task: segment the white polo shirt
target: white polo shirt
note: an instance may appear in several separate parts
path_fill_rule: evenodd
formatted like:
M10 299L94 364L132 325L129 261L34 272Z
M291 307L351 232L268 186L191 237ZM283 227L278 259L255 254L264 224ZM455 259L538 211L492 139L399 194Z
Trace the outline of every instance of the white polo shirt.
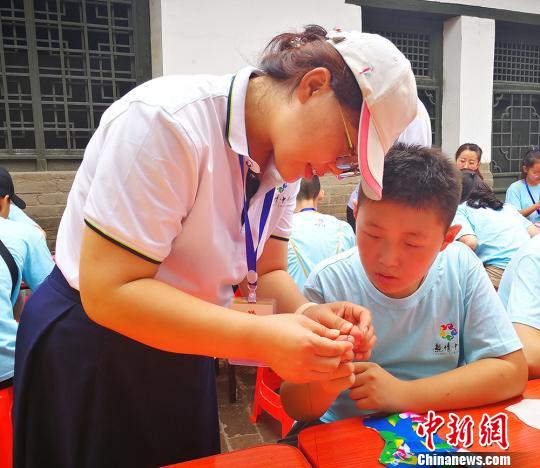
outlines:
M243 203L243 189L238 154L248 155L245 121L245 98L249 77L258 71L248 66L234 76L167 76L152 80L136 88L114 104L104 113L99 126L86 149L83 162L76 175L59 228L56 250L56 262L71 286L79 290L79 265L82 236L85 223L96 232L135 254L160 265L156 278L194 296L221 305L227 305L231 297L231 285L241 282L247 273L244 227L241 222ZM292 219L299 183L285 184L271 160L261 178L261 184L250 205L249 213L255 246L258 238L259 221L265 194L272 188L276 188L269 216L258 251L258 258L262 254L264 243L272 234L286 239L290 236ZM260 170L256 162L247 157L243 159L256 173Z

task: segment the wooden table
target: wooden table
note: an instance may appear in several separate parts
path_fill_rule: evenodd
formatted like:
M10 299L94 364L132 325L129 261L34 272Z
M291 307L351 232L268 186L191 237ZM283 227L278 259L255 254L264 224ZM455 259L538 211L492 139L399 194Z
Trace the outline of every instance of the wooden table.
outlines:
M525 424L512 413L503 410L510 405L518 402L523 398L540 399L540 378L529 382L525 391L522 396L489 406L470 409L450 411L461 417L471 414L475 423L474 444L467 449L472 452L495 452L510 453L512 457L512 465L521 468L536 468L540 466L539 456L535 453L540 445L540 431ZM339 467L383 467L378 461L384 446L383 440L377 432L364 426L361 418L353 418L328 424L324 424L306 429L299 434L299 447L313 466L322 468ZM508 430L509 452L503 452L497 444L491 447L483 447L479 445L477 429L484 413L492 416L500 412L505 412L508 416ZM435 413L444 417L446 424L437 432L443 440L449 431L446 425L449 420L448 411Z
M275 467L284 468L309 467L311 466L299 450L289 445L268 444L245 449L238 450L231 452L209 457L202 458L169 466L165 468L239 468L271 468Z

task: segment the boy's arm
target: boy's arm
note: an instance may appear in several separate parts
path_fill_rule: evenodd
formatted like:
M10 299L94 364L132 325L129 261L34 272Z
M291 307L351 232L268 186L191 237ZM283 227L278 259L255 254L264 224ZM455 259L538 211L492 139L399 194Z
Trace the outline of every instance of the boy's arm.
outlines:
M323 415L341 392L349 388L354 381L354 366L352 362L347 362L341 364L335 372L331 380L319 383L315 382L303 384L294 384L287 382L282 383L280 391L281 402L287 414L297 421L309 421L317 419Z
M437 411L473 407L501 401L520 394L524 390L527 380L527 365L522 351L519 350L497 358L485 358L455 369L430 377L409 381L399 380L376 364L370 363L355 363L356 379L350 391L350 397L354 399L358 408L391 412L411 411L421 413L431 410Z

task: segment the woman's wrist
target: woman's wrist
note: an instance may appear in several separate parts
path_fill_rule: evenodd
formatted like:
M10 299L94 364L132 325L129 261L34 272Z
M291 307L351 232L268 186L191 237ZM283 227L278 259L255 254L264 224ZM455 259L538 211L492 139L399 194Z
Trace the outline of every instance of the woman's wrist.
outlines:
M305 310L313 306L319 305L318 304L311 302L306 302L298 307L295 311L294 313L297 314L303 314Z

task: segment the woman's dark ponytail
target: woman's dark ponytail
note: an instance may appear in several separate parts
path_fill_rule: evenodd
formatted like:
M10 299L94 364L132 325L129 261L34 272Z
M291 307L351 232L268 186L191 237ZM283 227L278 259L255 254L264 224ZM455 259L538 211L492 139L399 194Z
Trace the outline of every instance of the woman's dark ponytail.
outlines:
M326 38L327 31L322 27L317 25L307 25L302 33L283 33L274 37L266 47L260 60L259 67L266 75L289 86L291 91L295 89L305 74L314 68L321 67L327 68L331 75L331 85L341 105L345 106L354 111L359 112L361 107L362 97L358 84L352 72L336 49L330 44Z

